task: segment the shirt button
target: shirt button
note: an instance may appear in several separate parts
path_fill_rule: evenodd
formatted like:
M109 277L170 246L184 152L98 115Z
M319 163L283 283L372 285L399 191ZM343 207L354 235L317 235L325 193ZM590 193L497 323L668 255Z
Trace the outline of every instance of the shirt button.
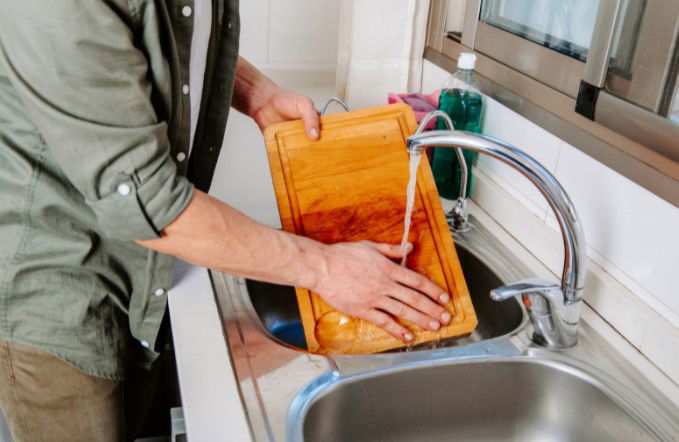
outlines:
M165 294L165 290L161 288L158 288L154 293L154 295L158 297L163 295Z
M129 195L131 191L130 186L126 184L119 184L117 188L117 192L122 195L125 196Z
M228 29L231 29L232 25L233 24L229 21L228 23L227 21L227 25Z
M183 7L181 11L183 16L187 17L191 16L192 12L192 8L189 6L187 5Z
M148 349L150 346L150 345L147 341L143 340L140 343L143 347Z
M182 87L182 91L185 95L189 94L189 86L188 84L184 84Z
M183 152L179 152L176 157L177 161L182 162L186 159L186 154Z

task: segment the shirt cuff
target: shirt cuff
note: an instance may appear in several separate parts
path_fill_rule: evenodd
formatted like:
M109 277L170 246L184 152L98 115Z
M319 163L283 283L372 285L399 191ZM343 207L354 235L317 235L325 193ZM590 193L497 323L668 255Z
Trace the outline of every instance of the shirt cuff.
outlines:
M143 184L135 174L120 173L113 182L110 194L96 201L88 201L89 206L93 209L104 234L108 237L120 240L149 240L159 238L163 229L180 215L189 203L194 191L194 186L184 177L177 174L176 166L168 156L162 165Z

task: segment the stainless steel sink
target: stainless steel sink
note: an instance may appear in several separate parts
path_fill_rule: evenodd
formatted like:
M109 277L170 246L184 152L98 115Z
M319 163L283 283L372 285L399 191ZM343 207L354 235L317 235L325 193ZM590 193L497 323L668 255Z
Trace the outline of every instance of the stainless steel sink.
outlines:
M471 337L446 342L441 348L370 355L315 355L303 351L294 292L291 288L258 283L223 274L212 273L216 297L239 388L254 439L265 441L405 440L430 441L446 440L605 441L679 440L679 410L628 364L611 351L584 322L581 326L578 345L559 352L537 348L532 339L534 331L521 304L514 298L499 304L488 299L489 290L508 282L532 276L519 260L471 216L472 229L454 238L479 320L479 328Z
M492 301L488 295L491 290L502 285L502 280L480 259L463 245L456 248L478 319L478 326L470 336L451 339L436 343L436 346L457 346L505 335L518 328L525 319L524 311L515 298L500 302ZM291 346L306 349L294 288L247 280L245 284L253 307L262 323L273 336ZM410 349L428 348L430 344L424 344Z
M366 376L358 376L337 383L319 395L304 412L301 423L304 440L329 442L338 441L559 441L632 441L661 440L662 436L633 416L614 399L614 395L589 375L566 364L542 360L518 359L434 365L397 370Z

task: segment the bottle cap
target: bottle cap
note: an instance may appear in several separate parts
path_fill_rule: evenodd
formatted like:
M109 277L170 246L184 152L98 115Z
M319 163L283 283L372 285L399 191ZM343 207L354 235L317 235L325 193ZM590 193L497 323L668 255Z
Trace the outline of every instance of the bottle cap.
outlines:
M475 66L476 56L474 53L468 52L464 52L459 55L457 69L473 70Z

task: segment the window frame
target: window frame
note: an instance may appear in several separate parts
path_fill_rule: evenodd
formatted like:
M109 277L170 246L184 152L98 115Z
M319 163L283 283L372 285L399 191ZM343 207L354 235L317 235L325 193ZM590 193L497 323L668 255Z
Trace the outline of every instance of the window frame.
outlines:
M641 106L632 104L610 93L606 88L615 83L615 74L608 74L609 51L589 56L599 64L605 59L605 66L589 67L583 62L479 21L481 0L467 0L462 35L445 34L445 25L448 0L432 0L426 41L425 58L452 72L459 53L473 50L477 55L477 73L481 76L483 92L494 98L660 197L679 207L679 126ZM577 97L584 78L600 85L590 119L576 112ZM656 53L652 58L663 63L655 69L661 69L662 76L671 75L669 67L676 62L676 57L663 58ZM592 44L608 48L606 36L598 35L599 42L594 35ZM605 0L601 4L614 5L620 0ZM656 87L658 107L661 103L662 94ZM651 68L646 66L644 73L636 76L650 75ZM543 111L526 110L532 106ZM679 14L675 17L679 27ZM679 12L679 1L675 6ZM647 41L647 36L639 39Z

